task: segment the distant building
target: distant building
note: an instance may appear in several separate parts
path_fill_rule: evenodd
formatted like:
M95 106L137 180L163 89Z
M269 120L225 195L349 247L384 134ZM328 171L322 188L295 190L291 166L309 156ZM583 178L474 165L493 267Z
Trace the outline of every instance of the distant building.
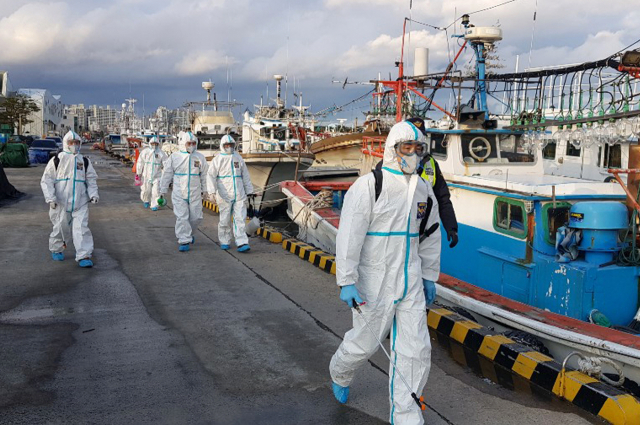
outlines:
M65 108L65 114L73 120L73 130L77 133L81 133L88 130L88 122L87 111L84 104L75 104L71 105L67 105Z
M189 116L189 111L184 108L179 108L172 110L168 111L168 116L167 120L168 124L168 129L171 134L176 134L180 131L186 128L191 128L191 124Z
M9 71L0 71L0 97L5 98L10 96L13 91L13 89L9 79L8 72Z
M113 109L108 104L106 107L93 105L88 110L87 123L89 131L94 132L103 132L108 133L116 130L119 118L119 111Z
M0 107L2 107L2 102L8 97L12 95L13 91L9 78L7 71L0 71ZM0 142L6 140L7 137L13 133L13 123L0 123Z
M28 134L39 137L51 134L60 134L61 130L60 125L62 121L63 111L63 106L59 95L53 95L46 89L19 89L17 94L28 96L37 104L40 109L39 111L31 114L28 117L32 122L23 126L22 130L23 134Z

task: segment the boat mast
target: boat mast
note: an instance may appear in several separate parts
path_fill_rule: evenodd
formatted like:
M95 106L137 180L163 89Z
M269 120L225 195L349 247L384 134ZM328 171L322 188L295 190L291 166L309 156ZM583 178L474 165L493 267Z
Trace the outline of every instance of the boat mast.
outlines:
M396 122L402 121L403 117L403 104L402 106L403 97L404 80L403 69L404 40L405 39L406 27L407 18L404 19L403 28L401 55L400 60L398 63L398 78L396 86Z

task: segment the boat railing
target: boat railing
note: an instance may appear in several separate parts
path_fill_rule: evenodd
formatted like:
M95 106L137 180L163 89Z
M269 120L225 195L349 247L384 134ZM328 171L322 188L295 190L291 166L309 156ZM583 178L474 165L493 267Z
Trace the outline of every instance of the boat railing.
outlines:
M362 139L362 146L361 150L363 154L365 154L381 158L383 158L385 141L386 141L386 137L374 136L364 136Z

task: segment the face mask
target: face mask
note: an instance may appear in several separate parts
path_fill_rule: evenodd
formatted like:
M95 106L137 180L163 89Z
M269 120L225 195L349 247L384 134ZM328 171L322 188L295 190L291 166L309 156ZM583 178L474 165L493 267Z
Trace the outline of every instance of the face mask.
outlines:
M233 153L233 149L234 150L232 145L228 145L230 146L224 146L223 149L225 153L229 154Z
M402 171L406 174L411 174L415 173L418 165L419 159L417 155L413 154L414 155L406 155L400 158L399 164Z
M159 145L151 145L151 148L156 152L158 152L160 149Z
M196 150L196 146L194 145L188 145L190 146L186 146L186 151L191 154L192 153Z
M75 155L75 154L79 153L80 149L80 146L78 145L68 145L68 148L70 153Z

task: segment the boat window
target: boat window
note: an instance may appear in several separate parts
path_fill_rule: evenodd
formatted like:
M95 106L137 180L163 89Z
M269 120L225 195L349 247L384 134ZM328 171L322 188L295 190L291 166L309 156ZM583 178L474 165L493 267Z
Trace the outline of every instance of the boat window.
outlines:
M543 149L542 151L543 159L547 159L554 160L556 156L556 142L549 142Z
M496 145L495 135L491 134L463 134L461 137L463 159L465 163L480 163L497 162L491 160L498 160L498 155Z
M602 168L622 168L622 145L618 144L611 146L605 143L604 148L604 155L603 152L603 147L599 148L597 165L600 167L602 162Z
M483 163L495 165L497 163L507 164L518 163L531 163L535 161L535 156L524 149L521 135L507 134L488 134L464 134L461 136L463 160L466 163Z
M555 207L553 203L551 202L542 206L543 225L545 234L544 235L545 241L550 244L555 246L556 238L556 233L558 228L568 223L569 217L569 211L572 205L566 202L556 202Z
M273 138L279 140L284 140L286 133L286 127L282 126L276 127L275 125L272 127L264 127L260 129L260 134L262 137L270 140L273 130Z
M430 133L431 145L431 154L438 157L446 158L447 154L447 140L444 134Z
M524 147L524 141L522 135L506 134L498 134L498 137L500 149L500 157L503 159L507 159L509 163L527 163L535 161L535 156L526 149Z
M581 153L581 149L579 148L576 149L573 145L572 143L567 142L566 154L567 156L580 157Z
M494 229L501 233L520 238L525 238L527 233L526 222L526 216L523 202L517 200L506 198L496 198L494 206Z
M218 140L211 138L200 138L198 142L198 149L201 150L215 150L219 149L219 140Z

